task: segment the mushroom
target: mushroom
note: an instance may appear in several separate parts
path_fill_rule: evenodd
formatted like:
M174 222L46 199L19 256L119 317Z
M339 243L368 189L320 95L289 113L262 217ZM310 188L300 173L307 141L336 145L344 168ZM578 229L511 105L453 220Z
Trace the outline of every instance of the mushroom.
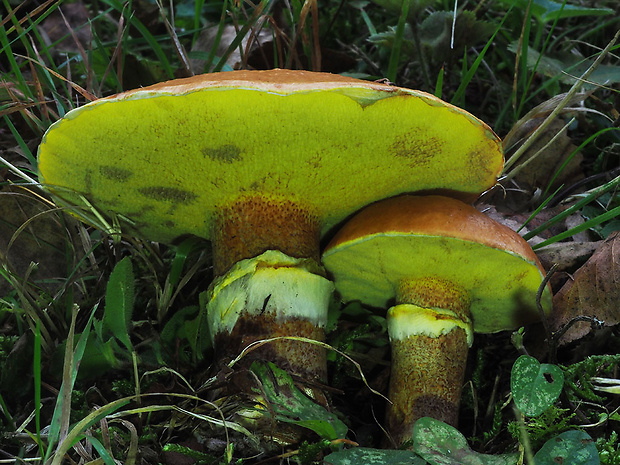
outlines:
M473 332L489 333L513 329L540 319L535 297L544 278L544 270L530 246L515 232L461 201L441 196L417 196L405 195L378 202L364 209L343 225L323 252L323 263L333 277L336 288L344 301L359 301L373 307L388 308L387 323L392 351L392 362L386 427L398 445L410 439L415 421L426 415L456 426L468 349L472 344ZM547 313L551 308L551 291L546 286L540 302Z
M327 306L333 287L320 264L320 236L349 215L373 201L411 191L438 190L470 199L494 184L504 162L499 139L485 124L466 112L422 92L330 74L282 70L215 73L175 80L97 100L74 110L49 128L39 148L39 178L60 204L91 207L123 230L150 240L171 243L178 237L189 234L212 240L214 275L207 311L212 336L220 358L233 357L251 342L275 336L298 336L322 341L327 317ZM257 357L270 359L291 372L312 379L325 379L325 349L299 341L279 340L252 352Z

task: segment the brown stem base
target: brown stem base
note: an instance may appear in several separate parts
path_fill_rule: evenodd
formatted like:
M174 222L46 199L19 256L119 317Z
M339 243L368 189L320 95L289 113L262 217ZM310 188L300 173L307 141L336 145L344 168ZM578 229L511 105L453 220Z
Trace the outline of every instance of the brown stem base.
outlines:
M325 337L323 328L319 328L307 320L294 319L279 323L273 315L265 316L258 318L246 315L239 318L231 334L219 334L215 339L216 354L220 359L229 360L239 355L239 348L244 348L257 341L283 336L295 336L323 342ZM326 381L327 377L325 349L319 345L308 342L281 339L263 344L247 352L240 362L242 366L248 367L255 360L274 362L279 367L306 380L319 381Z

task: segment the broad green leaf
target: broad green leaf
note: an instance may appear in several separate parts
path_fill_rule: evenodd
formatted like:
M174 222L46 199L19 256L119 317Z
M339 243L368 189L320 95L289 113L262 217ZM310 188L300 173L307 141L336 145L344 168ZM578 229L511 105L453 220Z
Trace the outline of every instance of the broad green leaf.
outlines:
M272 363L267 364L255 363L251 366L252 370L262 382L262 390L256 390L257 394L264 395L269 406L265 413L274 412L277 420L298 425L310 429L325 439L331 440L344 438L348 430L347 426L332 413L328 412L325 408L317 404L296 388L289 374L285 371L278 368Z
M436 11L428 15L419 26L419 34L422 47L427 51L428 57L437 63L456 57L461 57L465 48L487 42L497 27L489 22L478 20L473 12L464 10L458 13L455 21L453 11Z
M413 447L415 452L432 465L517 465L519 458L519 453L497 455L486 455L471 450L466 439L457 429L438 420L428 417L424 417L416 421L413 432Z
M129 351L132 351L132 346L129 335L129 331L134 303L134 276L131 262L128 256L119 261L110 275L106 291L103 321L103 329L110 332L115 337L125 345Z
M185 325L189 322L193 321L197 318L198 308L197 306L188 306L176 311L165 325L161 331L161 339L166 345L173 346L179 338L189 340L191 335L186 332L189 328Z
M404 450L384 450L368 448L355 448L346 450L335 452L325 457L324 462L327 465L419 465L423 465L427 462L413 452Z
M168 347L172 347L179 343L183 344L178 354L188 363L190 360L185 360L185 346L191 353L191 359L195 361L202 359L204 352L212 346L209 334L206 314L206 310L199 310L205 307L201 304L200 306L191 306L185 307L175 312L166 324L161 332L161 338L163 343ZM199 299L203 300L202 293Z
M577 430L571 430L563 433L547 441L534 457L535 465L596 465L600 464L600 460L598 452L593 440L587 433Z
M511 376L511 387L513 398L518 409L524 414L528 416L538 416L550 407L557 399L561 393L564 381L564 376L562 371L559 367L549 364L540 364L534 357L523 355L518 358L513 366Z
M549 0L533 0L530 7L531 14L540 22L547 23L559 19L584 16L600 16L614 14L613 10L609 8L590 8L578 5L568 2ZM514 5L524 10L527 7L529 0L500 0L504 3Z

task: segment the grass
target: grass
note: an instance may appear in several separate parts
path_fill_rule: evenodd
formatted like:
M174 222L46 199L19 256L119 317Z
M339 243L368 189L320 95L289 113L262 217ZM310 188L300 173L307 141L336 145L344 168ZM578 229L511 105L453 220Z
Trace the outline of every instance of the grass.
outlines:
M252 64L340 72L368 79L387 78L398 85L426 90L470 111L511 141L502 192L484 196L483 202L510 213L542 255L553 244L568 245L577 233L581 242L603 240L619 229L620 63L617 40L620 24L615 0L553 2L518 0L458 2L456 20L453 0L377 1L178 1L171 4L153 1L41 2L2 0L4 15L0 19L0 177L0 463L180 463L181 455L199 463L320 463L325 455L356 443L366 447L380 447L384 399L375 392L386 392L389 357L384 315L369 308L333 305L329 343L339 352L330 352L330 410L315 409L300 399L285 409L270 390L290 389L286 375L271 371L275 383L253 384L252 378L235 378L233 369L212 373L213 354L204 327L205 292L212 277L209 244L190 238L173 248L122 235L93 209L86 213L97 227L86 226L67 214L71 207L54 205L37 186L36 149L46 129L73 108L103 96L173 78ZM539 327L520 333L479 336L471 352L459 428L476 452L497 455L521 450L530 464L549 436L580 428L594 438L601 463L620 464L617 433L620 420L617 386L620 341L617 326L603 329L580 342L558 347L557 358L566 379L560 398L542 415L525 419L511 407L510 370L520 352L528 352L543 361L549 348ZM581 264L563 262L551 281L555 292ZM243 382L254 396L220 396L222 385ZM542 181L527 171L524 161L550 176ZM247 37L272 41L260 49L248 46ZM206 43L202 32L212 27L212 39ZM567 218L582 218L581 223L567 227ZM547 125L556 116L564 122L559 126ZM257 399L272 399L257 410ZM607 391L596 390L603 377Z

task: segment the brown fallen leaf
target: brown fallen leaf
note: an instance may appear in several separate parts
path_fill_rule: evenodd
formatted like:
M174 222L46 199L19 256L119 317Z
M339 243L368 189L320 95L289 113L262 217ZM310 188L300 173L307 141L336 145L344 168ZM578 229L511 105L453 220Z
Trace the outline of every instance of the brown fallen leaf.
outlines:
M530 111L516 123L503 140L507 160L504 177L501 181L506 193L492 203L503 204L515 211L525 211L538 204L546 197L560 187L566 188L573 185L584 177L582 166L583 157L569 136L566 126L571 117L584 110L582 102L587 98L588 94L580 94L574 97L560 115L547 126L520 157L515 158L517 152L525 144L530 143L530 139L555 109L564 101L565 93L545 101Z
M574 241L558 242L545 247L535 252L546 270L549 270L555 263L556 267L556 273L561 271L574 270L583 265L604 242L605 241Z
M605 326L612 326L620 323L620 269L620 231L610 235L592 256L574 275L573 279L568 281L553 298L554 309L550 319L550 326L553 331L557 331L574 318L580 316L590 316L602 321ZM563 345L581 338L590 333L592 325L588 322L576 322L562 337L558 343Z
M569 161L569 158L577 148L572 142L571 138L567 135L567 131L564 127L565 121L559 119L552 122L547 129L525 153L522 158L515 167L520 170L514 177L515 182L520 186L530 192L536 188L545 189L549 187L550 193L562 185L567 186L583 177L581 166L583 155L578 151ZM528 122L536 128L542 122L544 118L538 118ZM514 143L512 139L505 138L504 144ZM535 159L529 160L535 155Z

